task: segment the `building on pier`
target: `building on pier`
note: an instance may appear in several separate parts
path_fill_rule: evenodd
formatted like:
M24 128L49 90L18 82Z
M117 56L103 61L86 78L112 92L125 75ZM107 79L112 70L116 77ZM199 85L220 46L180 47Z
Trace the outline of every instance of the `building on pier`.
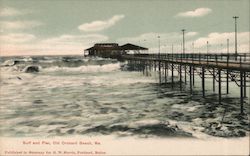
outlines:
M128 43L121 46L120 46L116 43L96 43L94 46L84 50L84 56L95 56L107 58L116 58L124 54L129 54L140 53L140 51L145 51L149 49L139 46Z
M138 54L143 51L147 51L149 49L147 48L146 48L139 46L128 43L126 44L125 44L121 46L120 47L124 50L126 54Z

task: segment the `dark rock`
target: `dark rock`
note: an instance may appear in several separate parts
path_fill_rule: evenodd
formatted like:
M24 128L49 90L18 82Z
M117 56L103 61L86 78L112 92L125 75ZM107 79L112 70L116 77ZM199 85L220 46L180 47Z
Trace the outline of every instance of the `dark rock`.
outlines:
M43 103L43 100L35 100L34 99L33 104L39 104Z
M35 73L39 72L39 67L37 66L29 66L25 68L25 72L28 73Z
M68 134L72 134L76 131L73 129L71 129L67 131Z
M22 80L22 78L17 76L17 79Z
M182 113L174 111L172 114L173 117L179 117L185 115Z
M237 130L239 131L237 133L239 137L242 137L246 136L246 132L241 130Z

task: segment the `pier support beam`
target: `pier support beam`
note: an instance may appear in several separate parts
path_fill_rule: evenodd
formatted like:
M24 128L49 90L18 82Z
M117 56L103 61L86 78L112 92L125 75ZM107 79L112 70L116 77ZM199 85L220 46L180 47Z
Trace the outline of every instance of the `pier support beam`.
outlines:
M213 92L215 92L215 77L216 79L215 74L215 69L213 67Z
M148 76L148 66L147 61L144 61L144 63L145 75Z
M246 72L244 72L244 98L246 98Z
M180 83L180 89L182 92L182 67L183 66L179 65L179 69L180 81L179 79Z
M158 70L159 74L159 82L161 85L161 61L159 61L158 68L159 72Z
M226 93L229 94L229 71L227 69L226 78Z
M202 68L202 95L204 99L205 97L205 70L203 66Z
M219 87L218 85L219 92L218 90L219 98L219 104L221 104L221 69L218 69L218 79Z
M185 84L187 84L187 69L186 65L184 66L185 70Z
M154 71L156 71L156 61L154 61Z
M171 79L171 85L173 89L174 86L174 64L172 62L171 69L172 74Z
M140 71L143 72L144 72L143 69L144 71L143 66L143 61L140 61Z
M169 75L169 63L167 63L167 71L166 69L167 73L167 79Z
M193 65L192 69L192 73L193 77L192 75L193 79L193 87L195 84L195 72L194 74L195 69Z
M190 70L189 73L190 71L189 75L190 73L190 94L192 94L192 75L193 77L192 72L192 66L189 66Z
M165 61L165 72L164 70L165 78L165 85L167 82L167 63Z
M244 74L241 70L240 75L240 103L241 107L240 105L241 111L240 113L243 114L244 113L243 109L244 99L243 91L244 93L244 80L243 76L244 78Z
M142 63L142 70L144 76L146 74L145 65L145 61L142 61L141 65Z
M151 72L152 68L152 63L153 62L149 61L149 72Z

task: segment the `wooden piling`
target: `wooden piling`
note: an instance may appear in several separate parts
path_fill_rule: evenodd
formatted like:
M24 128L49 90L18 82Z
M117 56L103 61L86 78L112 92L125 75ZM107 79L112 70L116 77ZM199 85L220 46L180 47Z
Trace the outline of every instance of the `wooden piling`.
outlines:
M156 71L156 61L154 61L154 71Z
M218 69L218 79L219 87L218 85L219 92L218 90L219 98L219 104L221 104L221 69Z
M189 66L190 70L189 68L190 72L189 70L190 80L190 92L192 95L192 66Z
M145 67L145 61L142 61L142 70L144 76L146 74Z
M172 74L171 79L171 85L173 89L174 86L174 64L172 62L171 69Z
M186 65L184 66L185 70L185 84L187 84L187 70Z
M243 82L244 90L244 98L248 97L246 95L246 72L244 72L244 80L243 78L244 84Z
M193 77L192 75L193 81L192 80L193 83L193 87L195 84L195 72L194 74L195 69L193 65L192 69L192 73Z
M164 74L165 80L165 85L167 82L167 63L165 62Z
M161 82L161 61L159 61L158 68L159 72L158 70L159 74L159 82L161 85L162 80Z
M204 99L205 97L205 70L203 66L202 68L202 95Z
M216 79L215 74L215 69L213 67L213 92L215 92L215 77Z
M226 78L226 93L229 94L229 71L227 69Z
M180 75L179 79L180 77L179 83L180 81L180 89L182 92L182 67L183 66L179 65L179 77Z
M240 109L241 109L240 113L243 114L244 113L243 109L244 99L243 91L244 93L244 85L243 87L244 84L243 82L244 80L243 76L244 78L244 74L241 70L240 72Z
M151 72L152 68L152 63L153 62L149 61L149 72Z
M167 79L169 75L169 64L167 62Z

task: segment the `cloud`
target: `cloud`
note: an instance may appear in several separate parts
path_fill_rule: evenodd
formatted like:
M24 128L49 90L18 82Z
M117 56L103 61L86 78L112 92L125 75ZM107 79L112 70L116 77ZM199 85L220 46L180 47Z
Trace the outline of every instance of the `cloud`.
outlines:
M12 34L0 35L0 42L3 43L22 43L34 40L36 38L33 34L17 33L10 33Z
M230 43L229 48L230 52L233 53L234 51L234 32L224 32L226 33L213 32L203 37L199 37L197 32L186 32L185 37L185 50L188 54L193 52L198 53L198 52L205 53L207 52L207 40L209 43L209 52L214 53L226 53L227 51L227 40L228 38ZM174 47L174 53L178 53L182 52L182 34L181 32L163 33L156 33L150 32L152 33L147 33L139 35L139 36L123 38L118 39L117 42L121 44L129 43L136 44L149 48L149 52L152 53L158 53L159 50L158 45L158 40L157 36L160 35L161 51L163 53L168 53L172 52L172 43ZM250 49L250 44L249 46L250 41L249 32L239 32L238 35L238 51L241 52L248 52ZM194 50L193 47L193 42L194 44Z
M42 41L45 43L62 44L62 43L65 44L70 44L77 43L88 44L92 42L98 42L106 40L108 40L108 37L103 35L95 34L90 34L86 35L62 35L58 37L50 38Z
M187 46L190 47L192 46L190 45L194 42L195 47L196 51L205 52L207 51L207 40L209 43L209 51L212 52L218 52L220 53L227 52L227 39L229 39L229 48L230 52L233 52L234 50L234 45L235 41L234 37L235 33L233 32L228 32L222 33L214 32L209 34L205 37L201 37L193 41L191 41L187 42ZM249 34L250 32L239 32L237 36L238 36L238 51L241 52L248 52L250 49L250 47L249 42L250 44Z
M116 41L121 44L130 43L135 44L149 48L149 52L158 52L158 38L156 37L160 36L160 38L161 46L162 50L166 50L171 51L171 45L174 44L178 43L179 45L182 41L182 32L161 33L152 32L148 33L145 33L138 36L132 37L121 38ZM193 38L198 35L198 32L186 32L185 37L187 40Z
M87 32L95 32L103 30L108 28L114 25L119 21L125 17L124 15L114 15L113 17L105 21L94 21L90 23L85 23L79 26L78 27L79 30Z
M109 37L102 35L98 34L78 35L69 35L67 34L55 37L53 37L41 40L38 40L37 37L31 34L6 34L8 35L4 35L0 36L1 42L3 41L3 45L1 43L0 54L4 56L17 55L62 55L83 54L84 49L88 48L94 44L94 43L99 42L107 41Z
M27 29L43 25L43 23L38 21L3 21L1 22L0 23L0 27L5 30L9 29L13 30L14 29Z
M118 39L118 42L123 42L121 43L130 42L137 42L146 40L152 42L158 42L158 38L156 37L160 36L160 40L165 42L174 41L182 39L182 32L177 32L165 33L161 33L152 32L148 33L145 33L138 36L133 37L129 37L123 38ZM199 33L197 32L188 32L184 35L187 37L192 37L197 35Z
M194 36L198 35L198 32L187 32L186 34L185 32L185 36L191 37Z
M206 15L212 12L212 9L208 8L198 8L193 11L181 12L176 15L176 17L201 17Z

